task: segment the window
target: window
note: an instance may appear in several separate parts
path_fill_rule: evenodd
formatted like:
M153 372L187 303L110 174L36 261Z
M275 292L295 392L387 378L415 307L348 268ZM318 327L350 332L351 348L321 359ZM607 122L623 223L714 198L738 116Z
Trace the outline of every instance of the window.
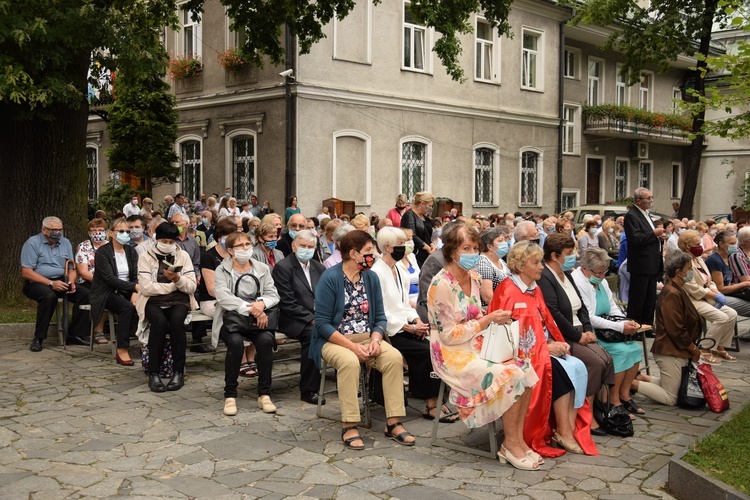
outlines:
M540 154L535 151L522 151L521 156L520 198L519 203L520 206L539 206L540 204L538 193L540 182Z
M642 161L639 165L639 172L638 187L644 187L650 190L651 188L651 171L652 161Z
M95 147L86 147L86 160L88 175L88 190L87 188L89 202L92 202L96 200L98 196L98 149Z
M474 152L474 206L492 206L497 205L497 197L495 191L496 170L499 154L497 148L488 146L475 147Z
M415 20L411 11L410 3L404 2L404 27L403 50L403 68L419 71L425 71L426 28L423 26L415 24Z
M580 51L570 48L566 48L564 52L564 63L563 76L567 78L578 79L578 59L580 55Z
M579 190L572 190L570 191L563 191L561 198L561 212L567 211L574 207L578 206L578 200Z
M653 83L653 73L642 73L639 90L639 108L641 109L650 111L652 109L651 102L651 90Z
M184 142L180 146L180 158L182 173L181 191L185 196L191 200L199 199L201 191L201 143L196 140L189 140Z
M676 114L681 112L682 92L679 87L673 87L672 92L672 113Z
M181 51L181 55L187 58L196 58L200 57L202 52L201 48L202 40L200 19L193 21L193 13L187 9L180 7L181 35L181 41L180 45Z
M671 191L671 198L676 199L680 198L681 194L681 163L676 162L672 164L672 168Z
M578 121L578 106L570 105L564 105L563 112L563 153L568 154L577 154L579 151L579 141L577 137L578 130L576 129Z
M475 79L490 82L496 80L494 59L495 47L495 43L494 30L488 22L477 18L476 27Z
M232 139L232 185L234 196L239 200L249 200L251 195L255 194L255 141L253 136L242 136Z
M627 177L629 165L629 160L616 159L615 164L615 200L620 200L627 197L628 189L628 181Z
M616 74L616 104L619 106L623 106L628 105L629 101L628 96L628 88L627 83L625 77L621 75L621 70L622 66L618 64Z
M402 183L401 192L407 195L407 199L411 200L415 193L426 190L427 147L427 145L423 143L411 141L402 143L401 174L401 179Z
M542 90L540 71L543 66L543 61L541 61L541 55L537 49L544 46L541 42L541 33L524 30L522 37L522 88L536 90Z
M601 104L602 100L601 91L603 71L603 61L593 58L589 58L588 65L588 104L594 106Z

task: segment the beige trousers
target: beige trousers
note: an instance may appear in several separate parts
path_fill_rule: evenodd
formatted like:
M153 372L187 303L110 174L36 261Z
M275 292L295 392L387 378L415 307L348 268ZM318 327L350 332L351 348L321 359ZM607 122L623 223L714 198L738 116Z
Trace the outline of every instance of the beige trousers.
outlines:
M713 349L717 349L721 346L727 347L731 345L732 339L737 318L737 314L735 310L725 305L721 309L717 309L706 301L702 300L692 302L700 316L704 318L707 322L707 328L706 337L715 340L716 343Z
M638 393L664 405L675 406L677 403L678 394L682 376L682 368L688 364L689 359L655 354L654 358L659 368L660 373L660 377L652 377L651 382L639 382L638 389Z
M342 423L359 422L361 418L358 397L360 370L360 362L356 355L348 349L328 341L322 348L322 357L326 362L337 370L337 380L338 392L342 416ZM369 358L366 363L369 368L374 368L382 373L382 380L386 415L388 418L405 416L403 376L403 359L401 353L384 340L381 344L381 354L376 358ZM351 335L347 337L353 342L365 345L370 343L369 333Z

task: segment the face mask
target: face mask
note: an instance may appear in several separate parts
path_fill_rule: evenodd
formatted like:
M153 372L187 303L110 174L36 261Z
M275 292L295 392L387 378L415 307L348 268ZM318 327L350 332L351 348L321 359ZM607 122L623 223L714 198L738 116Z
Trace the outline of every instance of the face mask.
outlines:
M116 239L121 245L125 245L126 244L130 241L130 237L128 233L117 233Z
M412 241L407 241L405 244L406 255L413 253L414 249L414 242Z
M704 249L700 246L692 246L688 249L692 255L697 258L702 256Z
M738 249L738 247L735 243L735 245L729 245L727 249L727 251L728 255L732 255L736 253Z
M550 226L548 226L544 228L547 233L553 233L554 231L554 227Z
M135 205L133 206L137 205L138 201L137 199L132 199L134 200L131 200L132 205Z
M596 285L598 286L603 280L603 279L592 275L592 276L589 277L589 281L591 284Z
M180 225L177 226L178 232L181 236L184 233L185 229L183 226L178 226Z
M405 245L400 245L402 246L397 246L393 247L393 251L391 253L392 258L396 261L399 261L403 259L406 254L406 249Z
M693 282L694 278L694 272L691 268L691 270L686 271L686 274L682 281L685 283L689 283Z
M687 229L685 228L678 228L677 233L679 235L680 235Z
M363 262L359 263L357 263L359 271L362 271L367 270L371 268L374 262L375 258L374 259L374 254L360 254L363 258Z
M225 192L224 197L230 198L228 197L230 197L230 193L229 192Z
M102 231L93 232L90 236L93 242L102 242L106 240L106 233Z
M49 233L49 238L54 241L59 241L63 236L63 230L50 230Z
M264 244L268 249L272 249L276 248L277 242L276 240L271 240L273 241L265 241Z
M139 229L135 228L137 229L130 229L129 234L130 234L130 238L134 240L139 240L143 238L143 229Z
M202 218L201 221L204 226L208 226L209 224L209 220L206 218Z
M458 262L457 263L460 267L467 271L471 270L475 268L479 261L479 253L468 253L466 254L461 254Z
M500 258L502 258L506 256L509 251L510 246L508 241L504 241L498 244L498 248L495 250L495 254Z
M165 255L173 254L176 250L176 244L172 243L173 244L166 244L161 242L157 242L156 247L157 251L162 254Z
M234 251L234 257L237 262L244 264L248 262L252 254L252 249L239 249Z
M291 239L293 240L297 234L299 232L295 230L289 230L288 233Z
M717 232L716 230L711 230L710 232L711 236L716 236Z
M690 229L692 230L696 230L696 226L691 226Z
M191 232L195 232L197 228L197 225L192 225L190 226L189 226L188 230Z
M434 228L433 234L439 238L441 236L442 232L442 228L436 228L435 230Z
M590 228L588 232L592 235L596 234L596 228Z
M268 205L263 205L263 210L267 210L268 209Z
M226 245L226 237L222 237L219 242L223 250L224 248L225 252L227 250Z
M613 234L614 230L615 229L612 228L608 229L608 234Z
M564 260L563 264L561 264L561 269L564 271L569 271L573 269L575 265L576 261L576 255L572 254L565 257Z
M313 258L315 250L306 248L296 248L295 254L300 262L308 262Z

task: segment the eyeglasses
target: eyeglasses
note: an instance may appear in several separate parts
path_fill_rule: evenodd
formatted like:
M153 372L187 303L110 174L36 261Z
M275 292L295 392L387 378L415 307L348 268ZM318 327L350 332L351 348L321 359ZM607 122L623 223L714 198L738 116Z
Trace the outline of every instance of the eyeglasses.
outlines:
M306 225L302 224L291 224L290 226L289 224L289 229L296 230L301 230L306 229Z
M52 231L63 231L63 227L57 228L51 228L46 227L42 228L44 229L51 232Z
M231 248L235 249L239 248L246 249L252 248L253 244L249 242L245 242L245 243L232 246Z
M591 270L590 271L593 275L597 277L604 278L606 275L606 270L597 271Z
M129 229L121 229L119 230L112 230L112 232L123 234L125 233L129 233Z

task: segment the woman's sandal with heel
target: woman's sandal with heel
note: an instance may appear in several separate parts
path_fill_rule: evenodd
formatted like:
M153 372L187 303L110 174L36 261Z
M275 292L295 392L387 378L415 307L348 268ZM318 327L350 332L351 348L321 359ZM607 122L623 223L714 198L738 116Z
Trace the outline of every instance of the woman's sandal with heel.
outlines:
M520 458L518 458L511 454L503 444L500 451L498 451L497 455L500 462L509 464L515 468L521 470L532 471L536 471L540 470L536 461L527 454Z

